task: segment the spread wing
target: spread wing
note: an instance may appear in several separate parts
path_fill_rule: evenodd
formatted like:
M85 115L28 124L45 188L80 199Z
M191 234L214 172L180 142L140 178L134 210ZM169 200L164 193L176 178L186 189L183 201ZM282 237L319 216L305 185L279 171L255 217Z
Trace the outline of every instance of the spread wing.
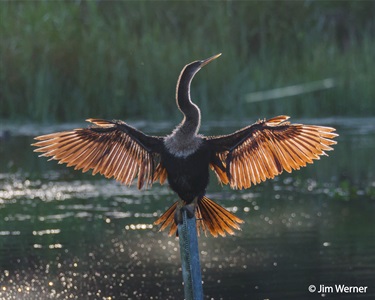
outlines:
M263 120L242 129L232 134L223 136L211 137L206 137L207 141L213 152L213 156L210 166L215 172L221 183L225 184L229 183L231 187L236 189L249 188L252 184L254 185L280 174L284 170L290 172L304 166L308 163L313 163L313 160L319 159L321 155L326 155L325 151L334 150L329 146L337 143L331 139L337 136L334 128L313 125L293 124L288 123L289 116L279 116L268 120Z
M50 157L60 163L66 163L68 167L74 166L76 170L80 169L85 172L91 169L93 174L99 173L108 178L112 177L124 184L130 185L138 175L138 188L141 189L144 185L149 186L156 180L165 180L165 170L160 164L160 144L162 143L161 138L157 137L148 136L125 123L121 121L110 121L98 119L89 119L87 120L95 125L88 128L76 129L71 131L59 132L36 137L37 142L32 145L38 147L34 152L44 152L40 156Z

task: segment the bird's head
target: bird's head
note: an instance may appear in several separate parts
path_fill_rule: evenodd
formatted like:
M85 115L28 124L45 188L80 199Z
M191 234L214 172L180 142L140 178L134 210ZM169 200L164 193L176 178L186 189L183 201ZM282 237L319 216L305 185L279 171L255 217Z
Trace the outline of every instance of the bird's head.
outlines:
M221 53L217 54L206 59L198 61L199 65L200 63L200 68L201 68L206 65L220 56L221 56Z
M185 66L184 70L185 70L188 75L189 73L191 77L192 76L196 73L203 67L220 56L221 56L221 53L220 53L203 60L198 60L191 63Z

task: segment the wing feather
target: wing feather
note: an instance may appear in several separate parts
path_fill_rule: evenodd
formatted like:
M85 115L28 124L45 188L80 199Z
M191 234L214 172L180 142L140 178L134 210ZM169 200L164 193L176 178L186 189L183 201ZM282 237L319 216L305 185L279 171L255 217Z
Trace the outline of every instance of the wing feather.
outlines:
M231 187L237 189L248 188L265 180L273 178L284 170L290 173L293 170L297 170L319 159L321 155L326 155L325 151L333 150L332 145L337 144L333 139L338 136L335 132L335 128L314 125L294 124L287 122L289 116L278 116L271 119L259 121L232 134L224 136L212 137L207 137L206 139L212 150L214 159L210 163L220 182L224 184L230 184ZM225 167L225 173L218 165L215 161L219 161Z
M137 176L139 190L144 186L150 186L154 181L159 180L164 181L166 176L166 171L160 164L160 146L162 142L161 138L146 135L121 121L110 121L98 119L88 119L88 121L95 124L93 127L77 129L71 131L59 132L36 137L37 142L32 145L38 148L33 151L43 153L39 156L49 157L54 160L67 164L68 167L73 166L77 170L82 170L84 173L91 169L94 176L98 172L108 178L112 177L124 184L130 185ZM158 175L154 174L156 169L158 170Z

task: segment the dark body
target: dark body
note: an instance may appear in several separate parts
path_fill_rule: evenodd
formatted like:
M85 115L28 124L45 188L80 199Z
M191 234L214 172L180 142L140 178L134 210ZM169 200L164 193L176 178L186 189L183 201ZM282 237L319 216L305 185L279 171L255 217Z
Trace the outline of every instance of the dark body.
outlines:
M172 190L177 193L180 198L184 200L187 204L191 203L196 197L201 198L205 193L209 180L209 165L211 158L210 152L208 145L203 141L200 147L193 153L186 157L178 157L172 154L164 147L164 151L162 151L161 160L161 165L166 169L167 173L168 182Z

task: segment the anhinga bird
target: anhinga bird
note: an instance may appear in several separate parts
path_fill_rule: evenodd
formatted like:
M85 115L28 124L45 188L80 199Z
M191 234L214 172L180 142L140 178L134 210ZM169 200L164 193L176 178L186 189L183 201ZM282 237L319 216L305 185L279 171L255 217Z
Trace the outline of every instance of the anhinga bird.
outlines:
M199 107L190 100L190 85L194 76L201 68L222 54L218 54L207 59L195 61L184 67L177 82L176 95L177 106L184 116L182 121L170 135L163 137L147 135L122 121L97 119L88 119L94 126L44 135L34 138L39 141L32 145L38 147L35 152L45 152L40 156L45 156L86 172L91 169L93 174L99 173L108 178L112 177L124 184L129 185L138 177L138 188L150 187L156 180L163 184L167 178L169 185L179 198L155 223L161 226L160 231L170 226L169 235L176 233L178 223L182 221L182 210L186 209L189 217L196 215L198 228L215 236L235 233L232 229L240 229L239 225L243 221L204 195L209 181L209 169L213 170L221 184L229 184L232 189L247 188L280 174L284 170L290 172L312 162L327 151L333 149L329 146L337 143L331 139L336 137L334 128L311 125L289 124L287 116L279 116L266 120L260 120L254 124L241 129L231 134L220 136L204 136L198 133L200 127L201 117Z

